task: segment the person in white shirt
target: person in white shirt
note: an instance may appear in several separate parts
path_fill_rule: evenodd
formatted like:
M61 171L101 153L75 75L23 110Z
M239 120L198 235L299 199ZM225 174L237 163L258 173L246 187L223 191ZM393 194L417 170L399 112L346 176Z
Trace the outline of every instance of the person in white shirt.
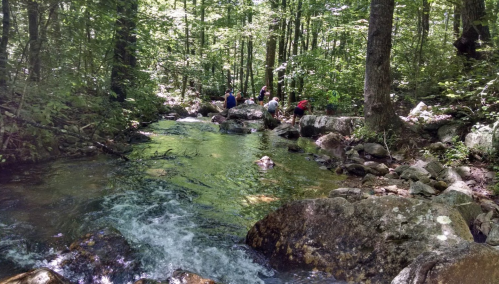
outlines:
M268 111L275 119L277 112L278 114L279 106L279 99L278 97L274 97L268 104Z

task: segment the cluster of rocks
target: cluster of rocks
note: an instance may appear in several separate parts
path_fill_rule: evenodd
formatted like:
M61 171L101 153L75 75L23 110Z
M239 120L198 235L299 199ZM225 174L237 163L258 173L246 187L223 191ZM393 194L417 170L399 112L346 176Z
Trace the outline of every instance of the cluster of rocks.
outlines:
M280 125L280 121L272 117L264 107L254 104L249 105L245 104L243 104L212 116L212 122L220 124L220 131L224 133L246 134L267 129L273 129Z

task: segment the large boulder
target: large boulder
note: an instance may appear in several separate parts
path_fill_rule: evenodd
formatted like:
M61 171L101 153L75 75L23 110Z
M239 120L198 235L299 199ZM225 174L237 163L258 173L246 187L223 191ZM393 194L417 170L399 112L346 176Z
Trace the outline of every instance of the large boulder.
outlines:
M441 248L435 251L429 251L425 252L418 257L406 268L399 273L390 284L419 284L442 283L455 283L464 284L491 283L499 283L499 251L487 245L475 243L463 243L455 247L449 248Z
M326 150L337 149L337 148L342 146L342 142L344 141L344 137L341 135L337 133L330 133L323 136L322 136L315 142L317 146L321 147L321 148Z
M469 148L477 149L483 151L491 151L493 148L493 128L488 125L481 125L477 127L476 126L475 130L467 134L465 138L465 145Z
M236 107L229 109L227 117L227 119L231 119L252 120L256 120L263 119L266 113L268 115L268 111L263 107L259 105L255 104L247 105L249 104L243 104Z
M301 136L306 137L310 137L314 136L328 133L332 132L336 132L345 135L351 135L355 127L359 125L363 124L363 118L359 117L339 117L325 116L305 115L300 121L300 132Z
M258 120L262 119L264 124L266 128L273 129L280 125L280 121L272 117L272 115L263 107L259 105L255 104L248 105L246 104L242 104L238 106L228 110L227 119L230 120Z
M480 205L474 202L473 198L466 194L459 191L451 190L452 191L447 191L431 199L436 202L449 205L458 210L468 225L471 225L477 216L483 212Z
M415 166L410 166L410 167L403 171L400 176L402 179L416 181L420 181L426 184L430 182L430 178L431 174L425 169L421 167Z
M364 152L373 156L381 158L387 157L389 153L388 152L382 145L375 143L365 143L364 146Z
M201 102L197 107L197 113L201 114L206 117L210 113L218 113L220 112L217 108L216 106L209 102Z
M244 121L238 120L228 120L221 122L219 126L220 128L220 132L230 134L249 134L253 131L252 130Z
M25 273L19 274L9 278L5 279L0 279L0 284L70 284L71 282L52 270L45 268L38 268L40 269L35 269Z
M385 196L377 198L371 198L352 203L341 197L324 199L302 200L287 204L255 224L247 234L246 243L268 257L271 265L275 268L281 270L306 269L326 271L334 275L337 279L352 282L387 283L420 254L438 249L445 249L461 243L474 240L467 225L457 211L447 206L426 201L392 196Z

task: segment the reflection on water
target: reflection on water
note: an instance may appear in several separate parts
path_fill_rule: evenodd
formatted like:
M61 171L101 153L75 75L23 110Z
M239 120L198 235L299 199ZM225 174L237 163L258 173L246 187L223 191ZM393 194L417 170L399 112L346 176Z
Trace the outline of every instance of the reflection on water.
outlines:
M217 125L198 120L181 122L165 121L152 125L148 132L154 133L152 142L138 145L130 157L132 161L127 163L107 157L60 161L1 175L0 220L0 278L35 267L49 265L48 258L79 237L95 229L109 227L117 229L139 253L143 274L136 276L164 280L177 268L189 270L224 283L337 283L321 274L297 273L282 275L251 261L242 245L247 230L258 220L285 202L306 198L325 197L331 189L337 188L341 178L329 171L320 170L318 165L307 156L318 151L310 140L289 141L276 136L271 132L259 132L244 136L219 134ZM263 156L269 156L276 164L275 168L263 172L254 162ZM306 153L288 153L288 145L298 144Z

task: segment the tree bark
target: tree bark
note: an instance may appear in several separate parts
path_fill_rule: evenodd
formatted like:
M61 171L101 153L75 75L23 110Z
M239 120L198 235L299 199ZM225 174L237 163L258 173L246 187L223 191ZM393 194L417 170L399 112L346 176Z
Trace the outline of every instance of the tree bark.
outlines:
M292 54L295 58L298 53L298 47L300 32L300 25L302 5L302 0L298 0L297 9L294 26L294 36L292 48ZM290 94L288 98L290 103L296 102L297 98L296 91L296 82L297 80L296 75L294 75L291 82L290 87ZM293 62L297 59L293 58Z
M281 15L282 15L280 23L279 45L278 56L279 69L278 73L277 96L283 104L284 102L284 94L283 89L284 85L285 67L284 69L285 57L285 52L286 48L285 44L286 28L286 17L284 16L286 13L286 0L282 0L281 9Z
M8 76L7 64L8 56L7 48L8 44L10 28L11 25L10 20L10 6L8 0L2 0L2 11L3 15L2 24L2 36L0 42L0 88L4 88L7 86Z
M111 100L120 102L124 102L127 96L127 90L133 81L133 70L136 66L135 45L137 40L135 35L136 19L138 8L138 4L137 0L117 0L117 12L115 44L114 50L113 63L111 74L111 90L115 93L116 97L111 95Z
M271 98L273 95L273 74L275 62L276 50L277 41L276 40L276 32L279 27L279 20L277 16L273 16L270 23L269 28L269 37L267 42L266 61L266 68L265 79L267 90L270 94ZM274 13L278 8L278 4L277 0L271 0L271 9Z
M373 0L371 3L371 10L369 24L367 50L364 95L364 106L365 126L372 131L382 131L387 130L397 125L400 121L394 111L390 98L390 64L391 38L394 4L394 0Z
M40 72L41 68L40 57L40 50L39 29L38 20L39 16L38 9L38 2L31 0L29 0L27 5L29 38L30 42L29 47L29 79L32 81L40 81Z
M468 58L480 59L480 54L477 49L479 43L476 41L481 41L485 47L490 41L490 34L486 16L485 5L484 0L463 0L463 5L461 13L462 17L462 24L463 30L460 38L454 42L454 45L457 49L459 55L464 55Z
M184 11L185 31L185 46L184 63L185 61L182 79L182 86L181 95L182 99L184 99L187 86L187 82L188 78L187 74L187 70L189 66L189 48L190 50L189 43L189 25L187 15L187 2L188 1L184 0Z

